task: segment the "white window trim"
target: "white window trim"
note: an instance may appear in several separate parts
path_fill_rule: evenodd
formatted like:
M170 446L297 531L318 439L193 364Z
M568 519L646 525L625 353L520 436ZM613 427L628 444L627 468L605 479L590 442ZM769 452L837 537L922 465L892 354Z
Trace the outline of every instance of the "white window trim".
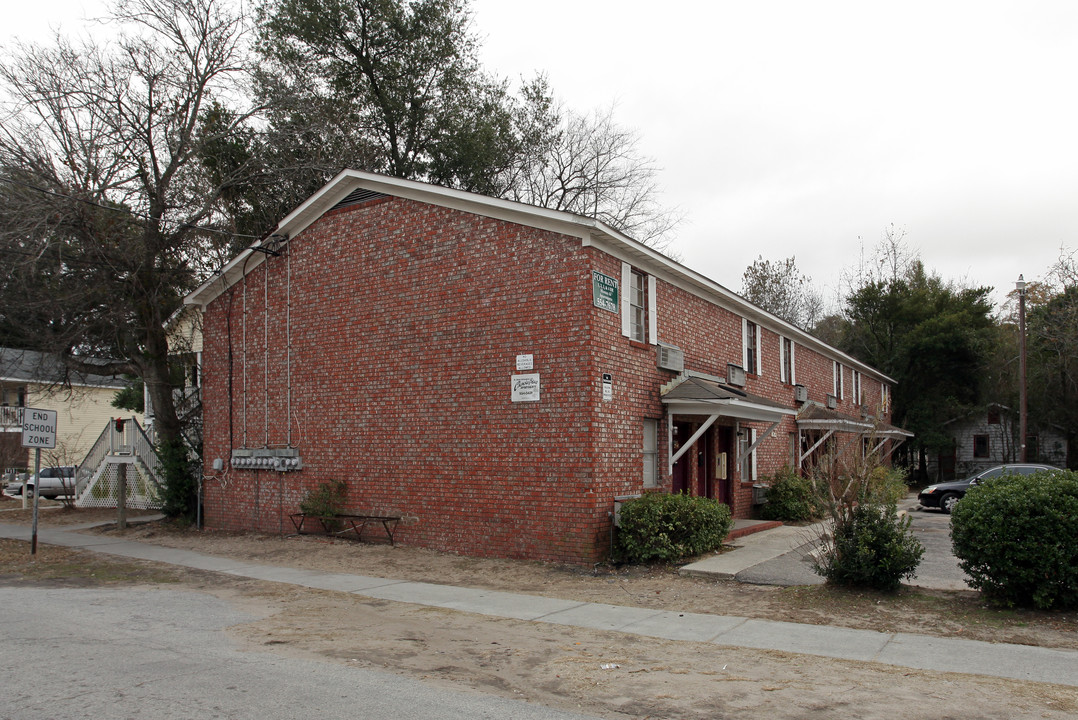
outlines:
M796 343L790 338L779 336L780 358L779 357L780 376L780 382L786 383L792 385L796 384L796 367L795 362L796 354L795 349ZM789 342L789 373L790 377L786 378L786 343Z
M633 270L631 264L623 262L621 270L621 331L623 336L632 339L632 313L631 294ZM641 273L647 279L646 318L645 336L644 341L649 344L654 345L658 343L657 320L657 282L655 276Z
M736 430L738 434L745 433L748 438L737 437L738 443L738 468L744 467L743 460L741 456L743 443L747 444L748 447L752 447L756 443L757 433L757 429L745 427L739 424ZM740 477L741 482L754 482L758 479L757 462L757 451L750 452L749 477Z
M657 304L656 300L657 290L657 282L655 276L648 274L647 303L647 339L648 343L654 345L658 343L657 322Z
M860 405L862 404L863 396L862 377L859 371L853 370L852 373L852 399L855 404Z
M751 321L746 318L742 318L742 366L746 373L758 376L762 376L761 350L762 342L762 330L759 323L752 323L755 327L756 344L755 351L755 363L754 372L749 373L748 350L748 326Z
M837 399L841 400L844 399L844 374L842 364L837 361L833 361L833 393Z
M659 421L655 419L645 418L642 423L643 435L643 456L642 481L645 488L659 487L658 437L659 429ZM649 449L649 443L653 447ZM651 476L649 479L649 471Z

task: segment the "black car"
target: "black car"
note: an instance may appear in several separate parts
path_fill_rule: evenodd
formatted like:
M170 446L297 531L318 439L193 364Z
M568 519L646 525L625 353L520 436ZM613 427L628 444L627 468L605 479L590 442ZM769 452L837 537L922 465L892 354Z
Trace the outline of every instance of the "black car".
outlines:
M975 485L985 480L1008 474L1027 475L1046 470L1051 471L1059 469L1051 466L1036 464L1021 463L997 466L982 471L966 479L930 485L919 493L918 500L922 506L941 509L947 513L951 512L956 502L963 497L971 485Z

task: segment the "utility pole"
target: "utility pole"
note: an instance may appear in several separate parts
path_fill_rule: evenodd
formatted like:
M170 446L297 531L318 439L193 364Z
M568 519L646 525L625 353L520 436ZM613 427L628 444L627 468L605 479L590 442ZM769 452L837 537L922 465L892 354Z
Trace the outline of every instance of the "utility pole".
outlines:
M1019 295L1019 340L1020 350L1019 363L1020 419L1019 436L1020 462L1024 463L1028 462L1027 441L1028 424L1027 409L1027 365L1025 316L1026 284L1021 273L1015 285Z

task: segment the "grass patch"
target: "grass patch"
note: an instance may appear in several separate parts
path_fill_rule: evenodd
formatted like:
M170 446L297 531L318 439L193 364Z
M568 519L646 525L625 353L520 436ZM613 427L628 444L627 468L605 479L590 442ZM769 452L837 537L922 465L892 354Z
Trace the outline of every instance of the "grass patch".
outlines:
M4 539L0 541L0 580L10 584L24 582L37 583L46 582L74 586L84 586L127 583L175 583L181 580L180 576L170 569L156 567L136 562L116 561L85 551L39 544L37 554L32 557L29 542Z

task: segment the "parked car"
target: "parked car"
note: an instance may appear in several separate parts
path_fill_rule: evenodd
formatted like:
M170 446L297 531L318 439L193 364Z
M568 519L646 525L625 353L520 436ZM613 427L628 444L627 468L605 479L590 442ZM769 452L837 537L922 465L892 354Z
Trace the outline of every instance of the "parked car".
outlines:
M933 484L927 487L919 493L918 498L921 505L927 508L939 508L949 514L957 501L964 497L970 486L1007 474L1027 475L1042 471L1054 471L1059 469L1051 466L1039 464L1018 463L997 466L982 471L964 480Z
M25 488L29 496L33 495L35 487L40 485L39 493L40 497L51 498L64 497L74 494L76 483L76 474L77 468L73 466L43 467L40 472L40 483L37 474L31 474L25 483L9 483L4 493L10 496L21 496Z

